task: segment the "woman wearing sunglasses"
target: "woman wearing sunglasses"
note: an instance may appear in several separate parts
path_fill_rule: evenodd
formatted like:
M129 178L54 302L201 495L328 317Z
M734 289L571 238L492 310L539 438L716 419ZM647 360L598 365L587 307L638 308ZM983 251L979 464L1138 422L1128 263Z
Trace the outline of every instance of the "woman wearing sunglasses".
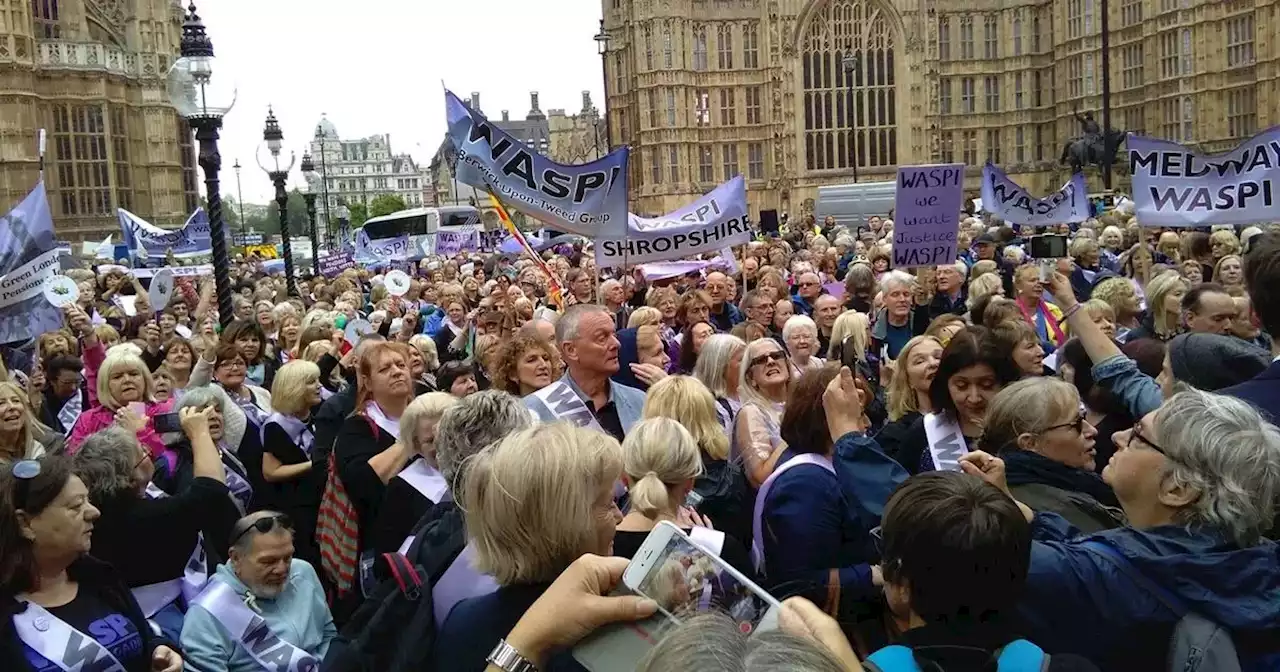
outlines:
M758 488L768 477L787 445L780 436L780 421L792 387L791 366L785 351L775 340L766 338L748 344L739 369L739 397L742 405L734 421L731 444L731 454L740 457L752 486Z
M1078 393L1072 385L1053 378L1034 377L1024 379L1005 388L993 399L987 414L984 434L979 442L979 449L1004 458L1008 482L1015 497L1036 509L1056 513L1086 534L1122 526L1123 516L1113 490L1094 472L1096 428L1088 422Z
M1059 516L1020 504L1032 526L1031 566L1018 620L1027 636L1049 651L1084 655L1106 670L1169 669L1170 635L1183 615L1194 614L1220 628L1219 638L1229 633L1242 670L1280 670L1280 599L1276 599L1280 570L1276 544L1263 537L1272 526L1280 489L1280 431L1243 400L1184 387L1132 427L1114 435L1118 450L1103 471L1103 480L1114 489L1129 525L1085 536ZM962 467L1014 497L1005 477L1007 464L983 451L964 457Z
M0 465L0 527L0 669L17 672L58 669L79 669L83 660L94 661L96 669L110 669L128 672L181 672L184 663L171 642L154 635L131 592L111 565L89 555L91 536L100 511L90 502L86 486L72 471L70 457L54 456Z
M152 482L156 470L153 461L133 435L121 428L102 430L87 439L75 457L75 471L88 488L90 501L103 513L93 532L94 556L113 565L133 592L145 615L176 640L186 605L203 587L213 566L222 556L233 525L240 515L229 490L221 456L208 424L215 407L209 406L201 410L188 407L179 412L184 435L190 440L193 478L184 490L171 497Z

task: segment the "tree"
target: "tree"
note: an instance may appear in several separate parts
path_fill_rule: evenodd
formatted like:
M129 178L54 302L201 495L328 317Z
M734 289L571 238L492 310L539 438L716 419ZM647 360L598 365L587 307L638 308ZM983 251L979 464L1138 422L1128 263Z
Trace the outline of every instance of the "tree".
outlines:
M307 213L305 200L300 191L295 189L288 193L287 211L287 219L291 236L305 236L310 234L310 221ZM280 233L278 204L273 200L268 204L266 220L262 229L263 233L270 235Z
M364 203L352 203L348 205L350 226L354 229L362 227L368 218L368 209Z
M368 210L368 214L369 218L387 215L407 209L407 205L401 196L394 194L381 194L376 197L369 203Z

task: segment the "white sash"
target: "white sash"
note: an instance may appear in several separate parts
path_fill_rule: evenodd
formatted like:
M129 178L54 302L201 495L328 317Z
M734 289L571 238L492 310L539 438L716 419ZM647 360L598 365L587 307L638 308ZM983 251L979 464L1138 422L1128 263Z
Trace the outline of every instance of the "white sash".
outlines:
M375 401L369 401L365 408L366 416L376 424L380 428L390 434L398 440L400 431L398 418L394 420L388 417L385 413Z
M706 551L718 557L721 555L725 538L725 533L705 527L695 526L691 528L689 536L692 541Z
M495 593L499 587L492 576L480 573L471 565L475 552L474 546L469 543L459 554L432 588L434 617L438 629L444 623L454 606L466 599Z
M82 404L83 402L81 390L77 389L77 391L68 399L59 412L57 416L59 421L66 430L66 437L69 437L72 430L82 412Z
M448 483L441 473L429 465L425 459L417 459L397 475L414 488L417 492L433 502L439 502L449 490Z
M209 579L203 536L200 534L181 578L138 587L131 590L145 616L150 618L180 597L185 597L189 604L204 589ZM148 483L146 490L147 497L153 499L162 499L169 495L152 483Z
M962 471L958 459L969 452L959 425L950 415L930 413L923 418L930 454L936 470L941 471Z
M314 434L305 422L297 418L277 412L273 412L262 425L260 432L260 439L265 446L266 440L265 432L266 426L274 422L281 427L297 447L310 457L314 444Z
M829 458L815 453L806 453L795 456L783 464L776 466L774 470L761 486L758 492L753 513L753 540L751 552L753 564L762 576L765 571L764 536L763 533L764 527L763 516L765 503L774 483L779 476L794 467L808 464L819 466L834 474L835 470Z
M17 635L25 644L65 672L80 672L87 669L96 672L125 672L125 668L113 654L91 637L78 630L38 605L28 602L25 610L12 616Z
M272 632L263 618L250 609L232 587L223 581L215 579L194 602L209 612L244 651L269 672L313 672L319 669L318 659Z
M589 428L604 432L594 414L579 395L566 380L561 379L542 389L532 393L550 412L558 420L568 421L579 427Z

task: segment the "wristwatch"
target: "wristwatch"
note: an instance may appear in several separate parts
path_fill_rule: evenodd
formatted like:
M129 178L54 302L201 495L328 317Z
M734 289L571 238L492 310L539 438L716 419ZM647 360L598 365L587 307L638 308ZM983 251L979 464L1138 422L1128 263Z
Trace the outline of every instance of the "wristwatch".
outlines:
M488 656L486 662L495 666L507 672L538 672L538 668L504 639L499 642Z

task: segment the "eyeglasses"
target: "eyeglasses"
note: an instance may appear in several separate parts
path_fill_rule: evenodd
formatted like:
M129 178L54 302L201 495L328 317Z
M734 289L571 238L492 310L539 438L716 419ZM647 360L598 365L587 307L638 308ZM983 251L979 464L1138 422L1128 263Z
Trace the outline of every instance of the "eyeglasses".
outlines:
M1075 433L1079 434L1083 434L1084 429L1084 425L1086 421L1086 413L1082 410L1075 421L1068 423L1060 424L1048 427L1042 432L1047 432L1062 428L1072 428Z
M1165 449L1144 436L1141 431L1141 424L1136 422L1132 429L1132 436L1146 444L1147 446L1166 457L1170 457L1168 452Z
M754 367L767 361L785 361L787 356L782 350L774 350L772 351L755 357L750 360L749 368Z
M271 532L277 525L286 530L293 531L293 525L289 516L285 514L276 514L263 517L258 519L234 536L229 545L234 546L251 530L255 530L260 534L265 534Z
M14 464L12 471L13 476L16 480L14 488L14 509L25 509L32 482L42 471L41 463L36 460L23 460Z
M247 368L247 364L241 359L235 359L233 360L225 360L218 364L217 368L223 369L242 368Z
M150 454L144 448L142 451L142 455L132 468L136 471L142 464L152 459Z

